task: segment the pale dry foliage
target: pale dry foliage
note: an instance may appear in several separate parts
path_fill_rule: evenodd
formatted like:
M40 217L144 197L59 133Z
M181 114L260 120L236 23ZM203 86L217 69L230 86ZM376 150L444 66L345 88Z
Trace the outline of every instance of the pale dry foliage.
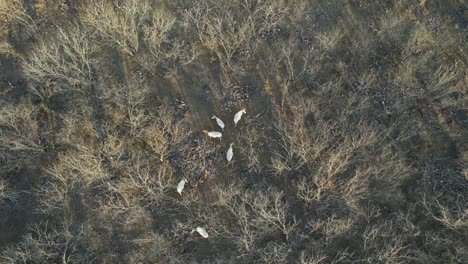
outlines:
M64 263L88 263L94 259L93 253L89 252L84 253L82 249L85 231L83 226L73 227L68 223L63 223L58 225L58 229L52 229L46 224L41 226L37 225L31 226L30 233L25 236L22 241L14 246L5 248L0 255L0 261L7 263L23 263L36 262L45 263L49 262Z
M393 222L385 222L380 225L374 226L367 226L362 235L364 243L363 249L367 258L361 259L365 263L378 263L382 262L389 263L402 263L411 260L411 251L407 245L405 245L404 240L401 235L397 234L393 229Z
M109 43L118 47L123 52L132 56L136 54L140 49L139 34L145 22L150 16L151 7L148 1L139 1L135 0L125 1L119 6L115 6L111 1L104 0L106 1L92 1L84 7L84 12L81 13L83 22L90 26L96 33L100 37Z
M109 116L118 113L123 116L114 124L117 125L125 124L128 128L128 132L132 137L137 138L143 137L146 132L146 128L151 125L151 122L153 115L149 113L149 110L146 104L148 99L149 87L141 84L136 81L134 82L130 82L126 84L116 84L112 83L109 85L102 85L98 87L103 93L102 99L109 104L113 106L107 113Z
M35 117L37 109L31 104L27 102L23 102L17 105L9 103L1 102L0 105L0 152L1 166L9 170L17 169L25 165L31 165L35 164L37 158L43 151L39 137L39 127Z
M36 24L32 17L28 14L23 0L2 0L0 3L0 16L2 16L7 20L3 21L7 24L14 21L24 26L29 27L35 29Z
M391 142L383 144L386 135L379 131L379 127L355 118L368 107L368 100L360 98L356 95L351 95L341 105L337 102L330 101L330 105L337 104L338 109L333 109L334 113L329 113L322 111L315 98L304 98L296 99L290 107L290 112L278 114L277 131L282 141L281 148L274 152L271 167L277 175L289 175L306 170L308 175L302 176L296 181L297 197L304 201L308 207L312 206L323 199L327 195L332 195L334 199L343 199L347 206L363 214L360 203L370 198L384 200L401 198L401 193L398 189L399 184L411 174L411 169L406 165L403 157L394 147ZM322 100L321 105L328 105L327 100L331 93L340 93L340 88L333 86L324 86L317 96ZM371 183L377 180L382 182L382 186L374 184L373 188L378 189L385 185L386 192L370 190Z
M302 264L319 264L324 263L325 259L326 261L326 256L323 256L325 255L315 253L315 254L308 253L304 251L301 251L299 259L299 263Z
M157 262L162 260L166 263L175 264L179 263L183 263L183 257L181 252L178 252L172 247L171 240L158 233L150 232L152 233L145 234L143 237L135 239L132 242L138 247L134 251L130 253L129 259L131 263L150 263Z
M331 216L325 219L319 220L312 220L307 223L308 229L309 227L310 232L320 232L324 234L325 238L324 242L325 246L330 246L334 243L336 238L343 237L347 232L351 232L351 228L352 228L356 221L352 216L344 217L346 218L341 218L333 214ZM307 238L307 233L303 235Z
M336 126L332 124L323 123L315 125L306 123L306 118L315 112L319 112L314 103L305 99L298 99L291 106L291 113L283 112L278 112L278 121L275 125L281 141L281 150L277 152L273 153L272 164L272 168L275 173L280 175L287 172L298 170L309 165L315 159L321 155L334 141Z
M183 145L181 149L182 153L182 161L180 165L176 164L181 167L184 177L190 177L194 182L200 180L204 180L216 175L216 170L214 170L212 157L215 156L218 148L209 138L203 136L197 143L195 151L188 145ZM224 173L225 175L231 173L227 169Z
M145 135L145 139L147 143L154 152L155 154L159 156L161 161L167 159L172 152L176 150L176 147L180 145L186 138L190 131L185 125L186 124L177 122L167 102L157 108L155 113L152 117L152 124L147 129Z
M313 74L314 66L310 65L312 53L314 55L310 49L300 49L297 41L293 39L289 39L288 43L283 44L281 51L280 56L276 57L278 61L273 64L278 65L284 68L284 70L279 68L285 72L282 78L281 89L282 98L281 103L282 108L290 95L290 90L294 85L298 83L306 76ZM298 49L304 52L297 52Z
M399 17L395 15L391 14L386 14L381 21L380 30L378 33L381 43L387 47L392 48L398 48L399 51L403 48L405 43L401 40L405 39L407 34L410 29L410 24L407 20L403 20Z
M267 226L262 224L262 220L258 218L258 216L252 213L246 203L242 199L243 191L241 186L236 184L232 184L224 188L219 188L216 193L218 197L218 203L223 206L235 217L237 230L232 230L226 227L225 231L226 235L233 238L238 248L247 254L253 250L255 242L261 237L262 233L266 231Z
M153 220L149 211L136 203L132 204L126 204L125 201L116 197L109 196L104 200L99 200L99 204L90 210L93 215L92 223L104 231L104 235L100 238L96 239L93 246L97 248L103 247L97 243L119 244L131 242L129 241L104 241L117 231L113 229L111 224L116 218L123 227L118 231L128 235L133 233L136 234L148 229L153 224Z
M119 180L115 182L109 183L107 187L117 197L115 197L107 202L112 203L114 202L111 200L121 200L121 202L124 206L129 207L137 206L143 204L150 204L154 205L159 204L168 198L170 192L174 193L174 189L177 183L173 170L168 164L164 163L156 165L152 164L147 161L139 160L139 157L134 157L120 166L121 172L122 174Z
M96 133L90 120L91 110L86 107L81 107L73 110L62 116L62 128L57 132L58 138L57 143L66 147L58 152L53 162L43 169L43 177L48 180L38 191L40 206L39 212L47 214L59 214L65 217L72 217L74 208L73 206L73 199L85 192L90 187L95 185L105 178L110 176L102 157L102 152L96 143Z
M249 204L255 213L260 217L266 222L280 230L285 236L287 241L289 239L290 235L295 229L298 223L295 218L290 216L289 211L289 204L285 200L284 193L280 191L272 189L269 189L264 192L256 193L258 192L252 192L247 194L244 199L245 203Z
M104 166L103 162L96 151L84 146L76 146L75 148L63 153L60 153L55 163L45 170L45 175L48 179L48 183L39 190L40 201L41 207L39 211L46 214L60 213L64 215L72 216L73 208L71 205L75 195L81 191L84 190L108 177L109 173Z
M86 146L75 145L75 148L68 151L58 156L56 164L47 172L60 180L64 176L63 180L70 178L74 181L81 182L87 185L89 185L96 181L103 180L107 175L107 173L98 151Z
M329 263L333 264L350 263L354 263L351 259L353 255L346 250L342 250L338 251L338 252L334 258L330 258L326 256L326 253L322 250L316 250L312 252L308 252L302 251L300 254L299 259L299 263L304 264L314 264Z
M226 188L217 190L218 202L225 207L234 215L240 229L235 232L227 232L236 238L236 242L238 246L247 252L251 250L256 240L270 230L279 230L285 237L287 241L290 236L295 230L298 224L295 218L290 215L289 205L285 200L284 193L275 189L271 188L266 191L243 191L239 185L234 184Z
M317 37L319 41L320 47L325 51L333 51L345 35L345 33L343 29L338 27L325 32L320 32Z
M242 138L242 144L239 149L239 150L247 160L247 165L249 172L260 172L264 166L262 165L261 154L258 149L261 149L260 141L264 137L263 133L254 128L250 128L244 135Z
M466 202L464 202L462 197L462 201L458 201L454 204L445 204L436 197L429 198L423 195L421 202L422 205L425 210L425 214L429 217L444 225L448 229L458 232L462 233L467 234L468 226L468 210L466 207Z
M285 263L290 251L290 244L277 242L269 242L265 247L260 250L259 249L260 256L260 260L264 263Z
M186 11L184 19L184 27L193 29L198 40L203 47L216 56L221 65L231 67L236 54L242 54L242 56L247 58L252 55L255 51L259 37L263 34L267 34L278 26L283 20L288 8L284 3L265 1L260 1L256 3L246 1L243 3L238 3L230 1L221 1L214 6L206 4L198 4ZM243 14L248 18L242 21L237 18Z
M92 74L94 46L90 41L88 32L77 27L71 30L59 29L56 34L55 39L43 40L31 50L31 54L25 58L22 68L23 74L30 82L29 87L33 93L44 99L46 99L60 92L73 91L82 93L86 93L92 81Z
M420 23L416 23L413 27L407 43L403 50L402 60L398 67L394 77L395 81L407 95L418 97L422 98L426 100L442 101L446 106L453 105L454 100L447 95L455 93L464 93L462 87L466 87L467 79L465 78L467 70L462 61L467 58L465 53L460 53L461 57L456 59L453 63L434 63L433 58L435 57L446 58L449 48L453 52L458 52L459 40L452 37L448 37L450 34L446 28L442 28L442 33L436 34L431 30L430 26Z
M162 46L170 42L169 36L170 32L174 27L176 23L176 19L175 15L168 11L163 9L159 9L155 10L150 18L150 24L143 26L143 34L145 42L150 52L153 56L155 60L160 60L168 55L166 51Z
M5 201L10 201L8 202L16 203L19 197L19 193L9 189L11 189L8 185L6 181L0 178L0 206L2 206Z
M5 34L12 37L0 44L8 64L11 57L19 58L30 93L22 93L21 82L9 84L15 96L40 98L40 110L28 103L0 103L0 156L1 160L0 201L2 209L21 211L22 192L30 192L37 203L30 203L35 217L25 219L29 228L18 242L8 239L0 254L1 263L309 263L467 263L467 210L462 195L466 188L465 149L460 140L463 136L466 77L464 31L457 22L443 19L444 10L430 11L427 1L384 3L343 3L339 1L274 1L260 0L180 1L94 0L75 3L64 1L57 10L57 18L73 10L72 21L56 21L55 13L31 19L39 9L53 10L55 1L0 0L0 16L5 22ZM190 129L190 116L205 108L224 109L248 106L247 122L233 133L228 126L225 136L235 143L238 162L225 163L226 142L213 141ZM215 100L206 106L190 96L204 89L217 86L228 92L213 91L204 99ZM31 37L37 44L25 52L19 35L31 29L41 33ZM428 175L421 166L430 160L437 164L437 175ZM206 227L210 238L203 238L193 230L198 226ZM171 102L178 96L188 104L182 110ZM181 196L176 191L177 181L188 179ZM41 30L43 25L55 25L56 30ZM241 101L230 92L241 90ZM40 173L38 178L30 177L29 171ZM175 90L173 80L183 80ZM0 219L10 221L16 213Z
M148 101L148 96L150 91L149 87L137 82L132 82L125 85L112 85L101 88L105 94L102 98L116 107L110 111L121 113L125 116L120 122L128 126L128 130L131 137L135 139L143 140L154 154L158 156L161 162L165 161L180 145L186 138L190 134L190 130L185 122L181 122L176 119L171 106L167 101L158 102L155 104ZM119 126L119 123L114 124Z
M191 41L175 33L180 29L180 20L177 19L177 14L170 10L158 7L151 11L147 22L142 27L142 38L147 52L139 54L137 60L143 68L153 74L157 73L161 66L177 72L180 65L185 66L192 64L201 55L201 48L196 45L190 45Z

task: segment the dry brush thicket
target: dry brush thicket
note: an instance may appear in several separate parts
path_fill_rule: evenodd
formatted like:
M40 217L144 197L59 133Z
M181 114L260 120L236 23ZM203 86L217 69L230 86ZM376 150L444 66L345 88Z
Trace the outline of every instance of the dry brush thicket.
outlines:
M467 55L466 50L467 24L462 1L252 1L242 0L198 1L133 0L111 1L4 0L0 2L0 89L0 125L0 234L0 263L452 263L468 263L467 173L466 120ZM222 141L208 139L200 131L215 128L211 115L219 115L226 123ZM247 113L236 127L232 122L233 114L245 106ZM230 142L234 143L234 161L225 162L226 151ZM207 240L192 232L199 225L208 230ZM183 179L188 180L181 196L176 191L176 184Z

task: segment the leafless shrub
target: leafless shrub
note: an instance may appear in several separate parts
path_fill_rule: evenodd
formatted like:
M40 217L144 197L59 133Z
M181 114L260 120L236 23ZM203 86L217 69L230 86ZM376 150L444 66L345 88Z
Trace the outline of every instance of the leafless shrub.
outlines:
M235 227L229 226L224 226L224 232L225 236L231 237L241 251L248 255L254 250L259 250L262 259L267 262L271 261L278 262L283 262L289 253L289 248L288 244L270 244L263 248L259 248L256 242L264 236L276 229L282 232L288 240L292 232L294 232L298 224L294 217L289 216L289 205L285 202L283 193L273 189L263 192L244 191L239 184L233 184L223 188L218 188L217 193L218 197L217 202L231 213L236 223Z
M298 46L297 47L297 42L290 39L287 45L283 44L281 51L280 61L284 64L286 71L286 76L283 77L283 81L281 86L282 100L281 106L283 107L286 99L289 95L289 90L292 86L303 78L307 74L311 74L313 70L311 64L309 66L311 53L309 49L305 49L304 53L295 52L293 51L300 50Z
M1 179L0 180L0 207L3 203L3 202L7 200L12 202L15 203L19 197L19 196L18 192L10 190L10 189L5 180Z
M81 181L87 185L91 184L92 182L101 180L107 176L108 174L105 169L101 159L99 158L99 154L92 149L88 147L82 146L75 146L77 147L75 151L70 151L69 153L65 153L59 156L58 160L55 166L48 172L56 177L60 178L60 175L66 175L66 177L73 177L73 180Z
M387 223L377 226L368 226L362 235L364 240L364 250L366 257L363 261L367 263L385 262L388 263L401 263L411 259L409 247L405 245L401 236L395 234L392 228L392 223L385 222Z
M100 182L110 174L104 160L102 153L118 153L117 147L111 148L110 144L105 148L101 149L96 139L96 133L92 124L89 120L91 115L90 109L86 107L82 107L69 112L62 116L62 126L60 131L58 131L58 138L57 143L67 147L66 149L58 152L55 161L45 168L43 177L47 179L46 184L39 189L38 194L41 206L39 211L46 214L55 214L60 213L66 216L71 216L73 209L71 205L75 195L86 191L88 187Z
M314 180L319 192L322 190L331 190L336 189L345 202L349 207L362 214L367 215L362 210L362 202L368 199L383 201L395 201L403 198L399 187L402 181L410 176L413 172L410 166L405 163L404 157L390 145L379 145L383 138L382 134L374 131L371 127L360 123L354 130L353 134L346 137L340 146L330 153L329 160L320 166ZM347 180L337 180L336 176L349 172L352 166L352 177ZM364 157L368 158L370 162L361 162ZM370 183L375 183L375 181L379 181L381 185Z
M179 147L180 143L184 141L190 133L190 131L185 122L178 122L175 117L173 110L167 101L158 102L158 106L150 106L148 101L149 87L137 82L132 82L126 85L112 85L110 88L106 87L101 87L106 94L102 98L115 107L109 115L118 112L124 115L120 122L127 125L130 136L137 139L143 140L147 145L159 158L161 162L167 160L168 156Z
M3 102L0 105L0 158L2 161L2 167L10 170L14 170L23 166L24 165L34 165L38 157L43 151L39 141L39 136L38 125L34 117L36 110L34 106L28 103L23 103L16 105Z
M182 159L181 165L177 164L180 168L184 175L188 177L193 177L194 182L200 180L208 180L213 178L217 173L217 169L215 166L215 157L220 156L216 154L219 153L219 145L213 143L208 137L202 136L202 138L197 138L192 146L188 145L184 145L181 149ZM228 167L223 173L228 176L232 171Z
M114 84L98 87L103 93L101 99L111 106L106 113L110 119L117 119L112 117L117 112L121 117L115 122L114 126L125 124L128 126L128 132L132 137L141 138L145 132L145 128L150 125L153 115L149 114L149 110L146 106L149 90L147 86L143 85L137 81L131 81L126 84Z
M271 162L271 169L278 175L282 175L287 172L291 171L291 169L284 157L276 153L274 153Z
M374 32L369 29L367 25L362 25L365 23L360 23L357 25L353 25L352 29L348 29L347 38L349 38L350 43L348 47L353 54L354 64L364 64L364 65L372 63L375 59L376 49L379 45L378 40L375 36ZM343 63L340 60L339 63Z
M16 51L10 43L6 42L0 42L0 54L2 54L5 56L12 56L10 57L20 58L20 54Z
M187 28L194 26L195 34L202 45L209 51L216 55L221 64L231 67L235 54L241 54L247 58L252 55L256 47L257 43L256 37L266 33L274 29L280 22L286 13L287 7L281 3L261 2L256 4L251 3L239 4L228 1L224 1L215 6L209 6L204 4L193 6L185 15L184 26ZM236 18L242 14L246 14L248 19L241 21Z
M325 123L321 123L313 126L306 124L306 118L313 113L318 111L312 102L304 99L296 99L291 107L291 114L283 112L278 113L279 118L276 125L276 129L280 136L281 140L281 151L274 153L272 160L272 169L277 174L281 174L284 172L297 170L307 165L322 154L323 151L331 145L334 139L335 131L335 126Z
M139 160L138 158L134 158L133 160L123 166L124 175L119 181L112 185L112 188L115 194L122 198L127 206L138 204L160 204L165 197L169 192L174 191L177 182L172 169L168 164L164 163L155 166L146 161Z
M300 179L296 184L297 192L297 197L301 199L306 203L308 207L312 206L321 199L321 190L317 189L317 188L312 181L304 177L304 178Z
M184 123L178 123L175 118L168 104L166 102L157 108L156 112L152 118L152 125L147 128L145 132L145 140L150 147L156 154L160 156L160 160L162 161L178 147L180 143L186 139L190 132Z
M261 159L259 151L259 147L260 141L262 137L262 133L255 128L251 128L245 134L242 139L243 141L243 145L240 150L246 158L248 167L250 172L260 172L263 166L262 165Z
M373 195L374 199L384 200L401 197L398 187L402 180L411 174L411 169L406 165L403 156L393 148L391 143L381 145L386 135L372 124L367 123L354 117L368 106L365 99L360 100L356 97L350 96L345 104L337 104L337 111L332 120L326 120L328 113L318 110L317 99L295 99L289 113L280 112L278 115L277 130L282 141L281 148L275 152L272 161L272 169L277 175L285 172L307 170L310 176L301 178L296 182L297 196L311 206L322 199L325 193L329 194L334 193L338 194L348 206L364 214L361 210L361 202L371 198L371 193L378 193L383 195ZM336 96L330 92L338 92L336 86L323 87L324 95L319 94L318 98L323 101L334 100L325 96ZM377 179L386 183L386 192L374 191L369 190L372 181ZM371 162L362 162L367 159Z
M395 75L395 81L401 86L403 91L413 96L420 96L424 89L420 84L417 76L421 74L427 75L431 74L431 70L433 67L431 60L436 53L434 49L435 45L435 41L434 37L430 32L423 24L417 23L413 30L411 31L410 36L402 53L403 60L399 65Z
M320 199L325 191L334 189L336 182L336 177L346 172L346 171L351 164L352 149L348 148L350 146L339 146L335 151L331 151L321 163L318 167L317 173L314 176L313 181L317 189L317 198Z
M111 236L116 231L112 227L112 223L118 223L121 227L119 231L130 236L135 235L139 235L146 230L154 223L149 211L145 209L137 203L127 203L127 200L111 195L109 195L98 201L99 206L94 207L91 212L95 215L93 220L96 225L106 231L106 236ZM126 241L113 241L117 243L121 242L128 242Z
M150 212L137 203L129 204L117 194L113 192L112 186L106 189L104 185L99 187L102 192L87 208L86 226L88 227L86 234L89 238L87 242L87 250L93 252L101 252L94 261L101 262L115 261L118 259L126 259L131 257L134 249L142 245L136 242L136 241L145 237L148 231L154 225L153 218ZM113 252L117 248L125 249L123 251ZM145 252L145 248L141 248L140 253ZM130 202L139 201L136 199ZM151 254L146 255L151 257Z
M432 49L435 40L433 35L423 23L417 23L413 29L410 39L408 41L407 46L404 51L404 55L409 56L423 52L434 53L434 50Z
M174 15L168 11L164 10L155 10L151 16L149 25L143 27L143 32L145 41L148 47L150 52L156 60L160 60L162 57L166 56L165 51L162 46L169 41L169 33L172 29L176 23L176 19Z
M306 251L301 251L299 259L299 263L302 264L317 264L324 263L325 259L326 261L326 256L323 256L325 255L315 253L315 254L304 252Z
M195 32L202 46L215 54L220 62L228 65L230 64L235 52L248 42L245 40L250 39L250 35L253 35L252 29L247 23L242 30L238 30L235 23L233 15L226 14L226 18L222 15L218 14L213 10L207 6L203 5L199 5L192 8L185 16L185 27L190 28L194 25ZM237 31L240 33L234 33Z
M334 258L328 257L325 254L325 253L320 250L316 250L311 252L306 252L302 251L299 257L299 260L301 264L311 264L330 263L334 264L345 263L353 263L352 258L353 254L349 252L347 251L349 250L342 250L338 251Z
M260 258L263 263L285 263L290 251L290 247L286 244L285 243L281 244L276 242L270 242L264 248L260 249Z
M320 45L320 47L324 50L329 52L334 50L345 35L345 32L340 28L338 27L336 28L326 32L320 32L317 37L319 41Z
M453 100L448 100L450 99L447 95L455 92L459 92L459 87L466 85L466 79L460 77L464 74L462 70L456 66L450 67L443 65L434 70L430 70L429 61L430 54L427 54L428 58L426 60L418 57L416 58L408 58L401 64L400 69L396 78L397 83L402 86L404 91L410 95L432 100L444 100L446 106L453 104ZM423 81L428 83L422 87L420 84L419 75L424 73L429 75L428 79Z
M227 227L225 231L228 236L234 238L235 242L240 250L243 252L250 253L254 248L254 244L261 235L261 233L266 232L266 226L262 222L263 220L257 218L257 216L250 211L248 206L242 199L243 192L240 186L236 184L232 184L224 188L218 188L216 193L218 197L218 203L228 209L228 210L235 218L237 222L236 229L232 230Z
M117 135L109 133L106 139L103 143L101 147L101 153L112 162L111 166L115 164L123 166L125 165L124 157L127 153L127 145L125 139L125 138L118 137Z
M85 93L91 82L94 46L89 40L89 36L87 32L79 28L69 31L60 28L57 33L54 40L44 40L34 47L31 52L24 61L22 68L24 75L30 82L29 88L37 95L44 99L46 99L62 91L76 91Z
M84 249L84 230L82 225L75 230L70 224L64 223L57 229L52 229L46 225L42 226L35 225L30 228L30 233L26 234L17 246L12 246L5 249L0 255L0 261L7 263L33 262L40 263L52 262L63 263L88 263L93 261L94 257L92 252L81 251Z
M72 207L70 207L74 194L94 183L102 180L109 175L101 160L92 149L79 145L76 149L60 154L56 162L49 168L45 170L46 176L49 180L47 185L43 186L39 191L40 201L41 205L40 212L46 214L61 213L66 216L71 216Z
M289 211L289 207L288 203L284 201L284 193L273 189L270 189L265 192L255 193L250 192L244 195L243 201L250 206L255 213L266 222L275 227L283 233L288 241L290 233L294 232L298 224L295 218L290 216Z
M192 63L200 54L199 47L189 44L180 36L172 36L172 31L176 31L179 29L176 17L171 11L164 9L157 9L150 15L148 23L144 24L142 29L143 39L146 47L152 56L148 56L148 52L138 56L137 60L144 69L154 74L160 65L170 69L177 68L181 65L184 66Z
M464 236L461 236L461 238L454 236L454 234L450 232L448 233L439 232L427 232L424 237L424 242L429 248L430 252L418 252L418 260L429 262L434 261L447 261L451 263L464 263L468 260L467 247L465 241ZM436 251L440 254L435 254Z
M224 221L223 222L222 216L220 219L219 211L215 210L215 206L207 202L207 199L201 192L193 191L191 192L186 192L182 197L182 199L178 199L177 202L178 205L183 207L186 215L191 219L184 223L179 225L192 225L188 231L192 231L197 225L201 225L205 226L214 232L221 232ZM195 227L192 226L195 224Z
M72 192L75 190L74 184L75 184L72 180L64 178L62 175L52 175L55 176L59 176L60 178L55 177L49 184L37 191L37 195L39 198L40 208L36 209L40 212L44 214L51 214L56 215L59 213L63 215L70 215L70 209L69 203L73 194Z
M139 33L142 29L143 24L148 18L151 7L148 1L140 1L133 0L129 1L125 1L121 6L116 7L109 1L94 1L86 6L82 15L83 22L93 28L97 33L97 34L108 42L114 44L123 52L133 56L138 52L140 46L139 39Z
M463 202L458 202L454 206L450 206L443 203L437 198L430 198L423 196L421 203L425 209L428 216L444 225L447 228L451 230L466 233L468 225L468 219L467 215L468 209L466 209Z
M329 246L331 242L335 239L345 235L348 231L349 233L355 221L352 217L348 217L343 219L341 219L334 214L332 216L322 220L312 220L306 225L310 228L311 232L320 232L324 234L325 240L325 246Z
M150 233L141 238L135 239L132 242L137 245L137 249L133 251L130 255L129 259L131 263L157 262L162 260L166 263L174 264L179 263L183 263L183 255L173 246L171 241L160 234Z
M0 2L0 15L6 18L6 22L16 21L18 23L24 26L34 29L36 28L36 23L28 13L25 6L24 2L21 0L5 0Z

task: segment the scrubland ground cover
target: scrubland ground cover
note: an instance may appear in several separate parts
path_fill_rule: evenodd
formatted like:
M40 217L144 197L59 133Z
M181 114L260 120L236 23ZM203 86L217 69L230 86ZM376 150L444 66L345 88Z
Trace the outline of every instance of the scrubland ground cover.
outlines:
M126 0L119 1L1 0L0 13L0 263L468 263L468 195L467 102L468 72L466 2L462 0L409 1L235 0L206 1ZM201 130L217 128L211 115L215 114L226 122L222 141L206 139ZM248 112L235 129L231 117L244 106ZM233 161L227 164L224 154L231 142L235 143ZM190 232L197 226L205 227L210 236L206 239ZM189 181L181 197L174 188L182 178Z

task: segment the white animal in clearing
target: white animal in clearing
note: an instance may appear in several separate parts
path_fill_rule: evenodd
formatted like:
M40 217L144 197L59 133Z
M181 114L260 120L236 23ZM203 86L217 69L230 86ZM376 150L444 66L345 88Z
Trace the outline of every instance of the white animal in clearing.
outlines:
M227 161L230 162L232 160L233 156L233 150L232 145L233 147L234 143L231 143L226 155Z
M243 114L246 114L246 109L244 108L242 109L238 112L236 113L234 117L234 122L236 126L237 124L240 120L241 119Z
M215 119L218 125L218 126L222 128L223 131L225 126L225 125L223 121L219 118L217 116L213 115L212 119Z
M222 133L217 131L211 131L203 130L203 134L204 133L210 137L213 138L219 138L221 141L222 135Z
M197 232L204 238L208 238L209 235L208 234L205 228L199 226L194 230L193 229L192 233Z
M182 179L177 185L177 191L181 196L182 194L182 192L185 186L185 183L188 181L184 179Z

